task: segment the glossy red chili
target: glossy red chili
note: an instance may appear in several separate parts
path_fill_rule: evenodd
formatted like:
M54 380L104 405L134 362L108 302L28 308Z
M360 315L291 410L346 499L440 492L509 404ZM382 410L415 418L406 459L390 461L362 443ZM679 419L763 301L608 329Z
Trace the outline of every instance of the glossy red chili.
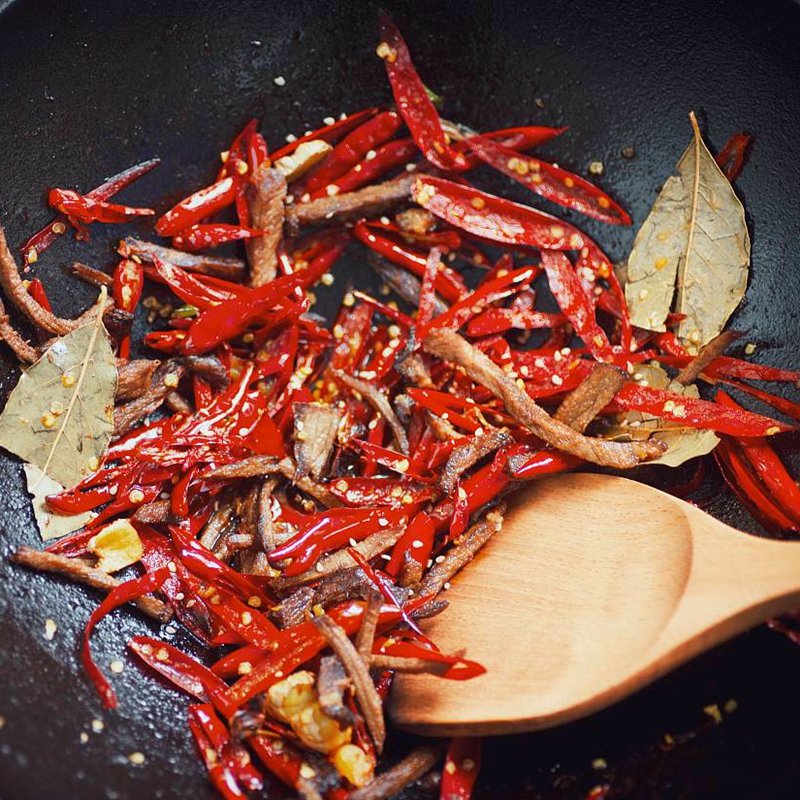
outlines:
M51 207L63 213L74 227L79 227L93 222L112 223L126 222L142 216L149 216L155 213L152 209L132 207L118 204L114 204L80 195L72 190L55 188L50 190L48 197L48 202Z
M232 225L221 223L212 224L195 224L172 236L172 243L175 248L189 252L197 252L219 246L233 241L244 240L263 235L263 231L240 225Z
M418 155L418 149L413 139L399 139L383 145L375 150L373 154L369 153L357 164L331 182L330 185L336 187L337 193L350 192L372 183L383 177L392 171L412 162Z
M228 176L190 195L164 214L156 223L155 230L161 236L173 236L190 227L202 219L215 213L232 204L236 196L236 182L233 177Z

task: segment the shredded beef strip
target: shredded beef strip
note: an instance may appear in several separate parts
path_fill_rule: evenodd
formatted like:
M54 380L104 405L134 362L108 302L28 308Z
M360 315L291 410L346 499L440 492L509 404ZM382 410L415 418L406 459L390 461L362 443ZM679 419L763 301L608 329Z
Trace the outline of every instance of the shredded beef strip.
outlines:
M132 237L128 237L120 242L118 252L122 255L128 257L134 255L148 262L152 262L154 255L164 261L187 270L194 271L215 276L234 281L241 281L245 273L245 264L241 259L216 256L212 254L192 254L141 240Z
M166 397L173 389L165 383L166 377L171 374L177 374L179 380L182 376L185 369L180 363L168 361L158 367L154 373L150 386L146 392L139 397L114 409L114 427L113 438L117 439L132 430L140 420L157 410L163 403Z
M431 388L433 384L430 373L421 354L416 352L412 352L398 359L395 364L396 371L409 383L420 388Z
M319 703L323 713L346 726L354 725L357 717L345 703L344 694L351 685L352 681L348 676L341 659L337 655L332 655L321 658L317 682L317 690Z
M134 399L144 394L149 389L155 371L161 364L160 360L138 359L129 361L118 362L117 367L118 380L115 398L117 402Z
M424 565L413 556L409 551L404 551L402 559L401 567L397 578L397 582L399 586L412 588L416 590L422 578L424 571Z
M721 333L702 347L698 353L686 366L682 368L674 379L678 383L685 386L694 382L708 365L724 352L727 347L742 336L742 332L732 331L726 331Z
M297 203L287 208L285 217L288 236L295 236L301 227L309 225L335 225L365 217L379 215L391 210L398 205L409 201L416 176L411 173L390 180L354 191L321 198L304 203Z
M233 515L233 509L231 503L227 502L222 504L213 512L203 528L199 537L200 543L209 550L213 548L223 531L231 524Z
M352 390L359 393L376 411L383 415L393 432L399 449L403 454L408 454L408 440L406 432L385 394L380 389L365 381L351 376L340 370L335 369L330 372L335 379Z
M438 484L441 492L446 497L452 494L461 475L487 455L514 441L507 428L485 430L481 435L473 435L465 442L455 447L451 453L444 467Z
M7 345L11 348L19 360L26 363L32 363L38 360L40 354L37 349L28 343L16 330L12 325L1 298L0 301L0 340L5 341Z
M383 597L376 589L370 588L367 597L367 601L359 630L356 637L355 645L358 652L366 661L371 657L376 632L381 610L383 603Z
M382 753L386 735L386 730L383 712L383 704L370 675L369 668L342 628L327 615L314 618L313 623L342 663L353 684L355 697L363 716L366 727L372 739L377 753Z
M287 183L283 173L269 166L269 161L265 161L253 174L247 190L247 199L250 216L250 224L252 228L264 231L263 235L250 239L246 243L250 268L249 285L256 287L265 285L275 278L277 267L277 250L283 231L285 200L287 192Z
M279 468L281 473L299 489L312 497L325 507L330 508L340 507L344 504L331 492L327 488L324 484L316 481L309 477L296 477L296 464L292 458L286 457L280 463Z
M464 533L454 539L453 544L445 553L442 561L434 563L422 579L418 593L423 596L428 595L436 596L448 581L459 571L474 558L477 553L494 534L502 527L504 506L489 512L483 520L473 525Z
M171 501L168 499L158 499L139 506L131 517L137 521L149 524L164 524L178 521L171 512Z
M421 290L421 281L414 275L383 258L372 253L368 257L368 263L377 273L395 292L402 300L416 307L418 307ZM448 305L436 295L434 301L434 316L438 316L447 311Z
M175 390L166 395L164 403L169 409L175 413L190 414L192 413L194 409L191 403L177 391Z
M585 436L547 414L523 389L487 356L453 330L437 329L429 333L424 343L426 351L447 361L461 365L472 379L486 388L503 402L509 414L539 437L558 449L599 465L618 468L632 468L642 462L660 455L664 449L663 444L654 440L639 442L614 442Z
M55 573L108 593L123 583L110 575L89 565L86 561L44 551L39 551L26 547L22 547L9 557L14 562L36 570ZM172 618L172 610L168 605L151 596L144 596L134 601L135 605L146 614L159 621L165 623Z
M262 481L259 489L258 500L255 514L256 534L257 543L261 551L265 554L270 552L280 545L281 539L272 520L272 495L278 483L278 477L269 477Z
M307 403L295 402L293 406L294 422L294 449L296 465L295 480L310 475L317 481L324 474L335 443L341 418L339 410L333 406L316 403Z
M553 416L553 418L567 425L582 434L601 410L610 402L626 381L626 377L622 371L612 365L600 363L596 365L584 381L566 396Z
M447 672L450 665L444 662L413 657L411 658L377 654L370 657L370 664L372 668L410 674L431 674L440 676Z
M248 478L273 474L279 472L279 459L273 456L258 455L253 456L209 470L202 474L203 479L226 480Z
M271 609L271 616L273 620L282 630L301 623L307 620L314 604L315 590L310 587L300 587Z
M414 750L402 760L390 769L378 775L369 783L363 787L350 792L347 800L388 800L421 778L436 766L444 755L445 749L443 743L434 743L420 746Z
M113 286L113 277L107 273L89 266L80 262L73 262L69 270L77 277L97 287L104 286L109 288Z
M193 355L184 357L183 362L190 371L202 378L215 390L221 391L229 387L229 378L226 368L216 356L199 356Z

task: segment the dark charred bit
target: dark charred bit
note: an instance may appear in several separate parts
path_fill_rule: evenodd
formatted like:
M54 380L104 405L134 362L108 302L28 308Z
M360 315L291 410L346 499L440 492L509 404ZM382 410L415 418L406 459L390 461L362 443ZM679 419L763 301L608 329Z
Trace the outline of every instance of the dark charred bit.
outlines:
M694 382L701 374L705 368L726 350L728 346L740 338L744 334L736 331L726 331L721 333L702 347L696 356L684 367L679 371L674 380L678 383L685 386Z
M274 474L279 472L279 458L272 456L259 455L246 458L239 461L214 468L203 473L202 477L206 479L225 480L248 478Z
M315 590L310 587L300 587L285 598L271 610L271 616L273 620L282 630L301 623L308 619L315 601Z
M192 355L184 357L183 361L188 369L193 373L204 379L214 390L221 391L228 388L229 382L227 370L220 360L215 356L198 356Z
M165 396L165 404L173 413L191 414L195 408L176 390L174 390Z
M332 370L331 375L338 381L359 394L379 413L383 415L394 434L399 450L405 454L408 454L408 438L405 430L393 409L386 395L377 387L363 380L351 376L340 370Z
M294 422L294 449L296 465L295 480L311 475L315 480L319 480L325 473L336 439L342 416L337 408L319 403L305 403L297 402L293 404Z
M134 318L132 313L120 309L114 306L106 307L106 309L103 314L103 323L111 336L116 339L121 339L130 334Z
M257 734L263 729L266 718L263 695L257 695L249 700L244 707L237 710L231 720L230 730L232 740L239 743L243 742L250 736Z
M553 416L553 418L569 426L580 433L584 432L600 411L610 402L626 381L627 377L620 369L608 364L599 363L579 386L574 389L566 396Z
M363 716L365 725L372 739L377 753L382 752L386 734L382 700L378 694L370 674L368 666L348 637L345 631L332 619L326 615L313 618L313 623L342 663L353 685L355 697Z
M395 368L409 384L421 388L431 388L433 384L429 371L422 355L416 352L412 352L399 359L395 364Z
M663 444L653 440L638 442L614 442L582 435L563 423L554 419L543 409L499 367L481 351L453 330L435 329L429 333L424 343L425 350L443 359L462 366L472 379L489 390L494 396L503 401L507 411L515 420L529 429L540 438L558 449L593 463L623 469L631 468L643 462L661 455L664 449Z
M131 237L127 237L119 243L118 252L125 257L136 256L147 262L152 262L155 256L164 261L187 270L203 273L234 281L242 281L245 273L245 264L241 259L216 256L212 254L197 255L170 248L165 247Z
M117 402L134 399L144 394L150 386L155 371L161 364L160 360L137 359L118 363L117 368L118 381L115 398Z
M356 716L345 703L344 694L351 687L352 681L348 676L341 660L338 656L332 655L321 658L317 682L318 697L321 709L328 716L347 726L355 724Z
M448 497L453 493L460 477L469 469L487 455L513 442L513 438L506 428L485 430L482 434L469 437L464 443L455 447L448 458L439 480L439 489L444 496Z
M110 575L89 565L86 561L44 551L39 551L26 547L21 547L9 558L13 562L36 570L54 573L105 592L110 592L123 583ZM160 600L148 595L133 602L144 613L160 622L166 623L172 618L172 609Z
M471 527L463 534L455 539L450 549L444 553L444 557L442 561L434 563L421 582L418 594L436 596L453 576L472 560L477 553L491 537L496 532L501 528L503 520L503 510L497 509L488 513L484 519Z
M250 270L249 283L253 287L263 286L275 278L277 267L277 249L282 235L287 184L286 179L282 173L271 167L268 159L253 174L247 189L247 200L251 221L251 227L264 232L261 236L254 237L246 242Z
M153 374L150 386L147 391L135 399L123 405L116 407L114 411L114 427L113 438L116 439L129 432L141 420L158 409L163 403L166 397L183 376L185 369L181 363L171 360L160 365Z
M363 787L350 792L348 800L388 800L418 780L435 767L444 756L445 746L443 742L435 742L418 747L393 767L377 776L369 783Z
M415 276L372 252L368 257L368 263L377 273L395 292L400 298L414 307L418 307L421 289L421 281ZM439 316L448 309L448 305L437 296L434 300L434 315Z
M409 174L351 192L325 197L288 207L285 214L286 232L289 237L296 236L303 226L334 225L368 216L379 215L410 201L415 176Z

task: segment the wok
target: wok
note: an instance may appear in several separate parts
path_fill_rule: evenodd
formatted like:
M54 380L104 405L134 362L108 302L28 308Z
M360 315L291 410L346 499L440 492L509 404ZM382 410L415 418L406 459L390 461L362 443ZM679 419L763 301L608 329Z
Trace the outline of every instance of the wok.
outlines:
M544 150L553 159L583 173L594 159L607 168L600 182L633 214L634 227L622 230L578 220L617 259L622 258L661 185L691 137L686 113L695 108L711 144L718 148L739 128L757 135L749 162L736 186L747 205L754 241L752 275L746 300L732 322L760 346L754 358L797 369L800 298L796 238L800 209L800 7L791 2L541 2L449 0L445 2L384 2L404 32L424 79L445 97L445 114L480 130L520 124L568 124L571 130ZM377 4L371 0L269 2L254 0L156 2L0 0L0 215L15 247L50 217L43 204L44 186L90 188L128 165L158 154L164 164L122 196L132 205L167 204L212 178L215 156L251 116L259 117L270 143L320 125L322 118L390 100L382 65L375 56ZM126 670L113 678L121 709L106 714L76 661L76 642L97 597L84 589L11 567L5 557L19 544L39 544L17 459L0 455L0 717L0 799L81 797L85 800L214 796L188 739L184 698L142 672L125 654L126 639L153 628L134 612L118 611L95 635L97 662L123 658ZM796 796L800 770L791 723L800 718L799 653L788 641L764 628L732 641L614 709L556 731L488 741L476 798L579 800L596 784L609 782L613 798L673 800ZM63 237L35 266L60 314L73 314L89 305L94 293L61 270L76 257L107 269L120 228L96 226L89 247ZM734 526L758 532L758 527L712 473L703 496L708 510ZM5 395L16 381L16 366L5 347L0 350L0 387ZM702 708L732 699L739 705L718 724ZM356 256L341 274L368 285L370 272ZM660 484L674 477L651 468L639 476ZM52 642L44 638L44 620L50 618L59 626ZM161 635L192 649L181 633L166 629ZM424 785L405 794L409 799L436 795ZM126 756L135 750L146 754L146 765L132 765ZM102 733L92 730L93 719L103 720ZM268 796L281 797L286 791L274 786ZM334 291L321 308L331 312ZM599 757L608 768L592 768ZM635 158L620 155L633 146Z

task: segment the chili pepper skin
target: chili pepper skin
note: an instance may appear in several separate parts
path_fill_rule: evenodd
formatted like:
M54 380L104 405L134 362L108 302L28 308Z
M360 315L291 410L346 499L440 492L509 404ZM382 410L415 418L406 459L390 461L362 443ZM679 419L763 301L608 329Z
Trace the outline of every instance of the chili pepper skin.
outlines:
M387 143L376 149L373 157L369 154L346 172L329 183L336 188L338 193L353 191L376 181L390 172L407 164L417 157L418 149L413 139L399 139Z
M126 222L141 216L149 216L155 213L152 209L131 207L107 202L80 195L72 190L53 188L48 195L48 202L50 206L65 215L71 223L89 224L93 222L114 223Z
M742 380L752 380L782 382L795 382L800 381L800 372L750 362L728 356L719 356L703 370L703 374L713 378L734 378ZM680 369L691 361L692 355L674 355L658 356L657 359L660 363Z
M233 177L228 176L207 187L197 191L180 202L167 212L156 222L155 229L160 236L173 236L190 227L200 220L221 210L234 202L236 195L236 183Z
M114 176L86 194L85 197L92 200L105 201L159 165L160 159L154 158L134 166ZM67 229L67 219L65 215L60 214L26 242L20 249L26 266L49 248Z
M225 289L221 289L200 280L194 275L168 262L162 261L158 256L154 255L153 260L154 277L167 285L181 300L202 310L214 306L238 296Z
M112 293L116 306L122 310L130 313L134 313L142 294L144 283L144 273L142 265L129 259L122 259L116 268L113 276ZM120 341L119 350L119 357L128 359L130 352L130 336L126 336Z
M774 395L743 383L730 380L724 380L724 383L750 395L773 407L788 416L800 422L800 404L791 401L779 396Z
M479 771L481 762L481 737L459 737L451 740L445 760L442 776L440 795L440 800L469 800L472 794L473 787Z
M309 141L320 140L330 143L345 135L376 114L381 110L377 107L372 107L353 113L348 116L298 138L272 153L272 161L274 162L281 158L294 152L299 145Z
M344 137L318 166L300 182L301 188L294 193L310 192L312 199L326 195L326 187L359 163L371 151L390 140L403 122L396 111L385 111L368 120Z
M463 155L452 149L444 132L438 113L413 65L407 46L397 27L385 14L380 17L380 32L381 42L378 48L378 55L383 58L397 107L422 154L434 166L443 170L467 168L467 162Z
M257 230L239 225L232 225L221 223L213 224L196 224L179 232L172 237L173 247L188 252L197 252L234 241L244 240L263 235L263 231Z
M28 286L28 292L38 304L48 311L52 311L52 307L46 293L44 286L39 278L33 278Z
M732 136L719 152L715 158L715 160L725 174L729 181L735 180L738 176L743 166L747 150L753 139L752 135L742 132L738 132Z
M477 135L467 139L466 143L479 158L504 174L540 195L553 202L605 222L618 225L630 225L630 216L604 192L585 179L550 163L522 154L487 137Z
M421 174L413 187L414 198L417 203L457 228L487 240L513 246L520 245L549 250L581 250L589 240L575 227L549 214L470 187L441 178Z
M208 772L209 780L221 797L225 800L244 800L247 796L242 790L226 763L220 761L219 756L210 739L194 715L197 706L190 706L188 722L189 728L195 742L197 753L205 765Z

